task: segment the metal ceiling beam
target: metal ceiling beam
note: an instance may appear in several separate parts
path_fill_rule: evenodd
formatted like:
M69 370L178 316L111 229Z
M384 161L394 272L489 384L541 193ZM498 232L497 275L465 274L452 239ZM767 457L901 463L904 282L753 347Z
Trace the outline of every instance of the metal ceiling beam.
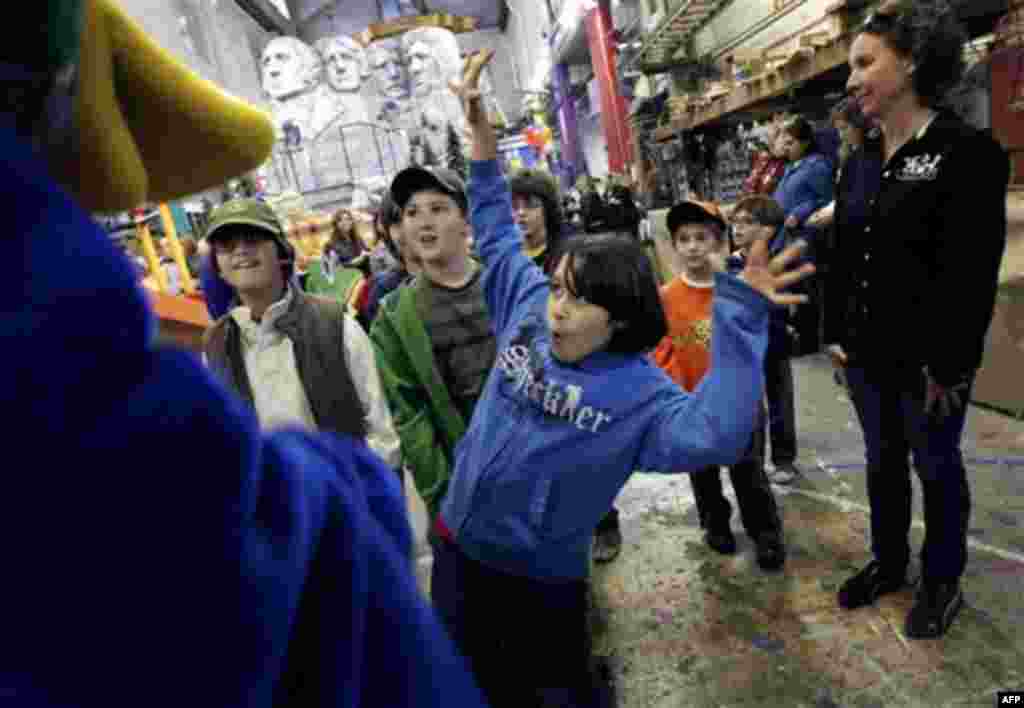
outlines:
M649 54L660 55L667 52L673 54L693 34L698 31L720 10L732 0L682 0L677 8L664 19L644 44L630 68L634 68L638 64L642 66L652 64L647 60ZM662 64L666 60L662 59L657 64Z
M286 17L272 4L266 0L235 0L236 4L259 24L265 31L287 35L295 35L297 31L297 26L295 21Z

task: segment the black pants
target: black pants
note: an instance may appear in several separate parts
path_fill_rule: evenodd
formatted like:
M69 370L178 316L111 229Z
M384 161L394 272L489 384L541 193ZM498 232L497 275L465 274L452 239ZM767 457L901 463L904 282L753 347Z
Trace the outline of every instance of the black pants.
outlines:
M741 520L748 536L755 540L764 533L781 534L781 520L771 486L765 472L764 460L765 452L765 434L764 415L762 414L749 448L743 460L728 469L739 507ZM703 469L689 475L701 524L706 530L728 527L731 514L731 505L724 495L718 466Z
M882 565L897 571L905 570L910 558L909 533L912 517L912 487L908 457L913 452L914 466L923 490L925 536L921 557L924 578L937 582L955 581L963 574L967 556L967 532L971 507L971 499L960 447L961 437L966 417L966 405L949 417L941 419L924 413L924 378L911 375L910 379L885 381L872 377L861 368L848 367L846 371L851 396L864 433L867 463L867 484L871 513L871 541L873 554ZM962 395L969 401L969 390Z
M431 592L434 606L456 644L468 660L479 685L485 693L492 708L591 708L597 701L591 663L591 640L588 619L588 584L583 580L566 583L548 583L503 573L471 559L455 544L439 539L435 544Z
M791 464L796 460L797 454L796 428L793 372L790 358L780 353L773 353L771 347L766 354L764 366L766 399L767 399L772 462L776 467Z

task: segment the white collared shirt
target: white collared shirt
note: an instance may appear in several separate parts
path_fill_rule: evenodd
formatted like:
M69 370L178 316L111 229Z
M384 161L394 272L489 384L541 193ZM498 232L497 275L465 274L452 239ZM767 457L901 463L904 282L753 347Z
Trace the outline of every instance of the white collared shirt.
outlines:
M292 341L276 327L276 323L288 309L294 297L294 292L290 286L285 297L270 306L259 323L254 321L247 305L233 308L230 315L240 328L242 352L260 425L265 431L296 424L311 430L317 430L311 406L299 375ZM394 427L381 384L371 343L361 326L347 313L344 318L344 335L347 363L353 384L366 412L367 443L385 462L395 468L401 463L400 441Z

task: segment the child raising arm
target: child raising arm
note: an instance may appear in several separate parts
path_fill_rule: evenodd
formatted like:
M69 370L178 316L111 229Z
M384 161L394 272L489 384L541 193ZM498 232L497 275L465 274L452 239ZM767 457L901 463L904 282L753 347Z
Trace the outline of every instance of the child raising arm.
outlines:
M753 430L756 406L763 394L762 368L770 303L798 303L802 298L780 292L812 271L810 266L793 271L786 268L800 250L793 247L770 262L764 247L754 252L740 278L717 274L711 373L693 395L685 393L645 357L667 332L655 276L641 247L628 237L582 237L563 244L553 255L554 270L549 281L523 252L507 186L496 160L496 137L480 104L476 80L493 53L487 50L467 58L461 84L452 87L462 100L474 136L469 194L473 230L485 268L484 290L498 344L498 356L467 432L457 448L453 475L437 521L438 544L432 585L435 604L494 707L530 705L540 696L576 706L593 702L585 582L592 531L634 469L666 471L734 463L745 450Z

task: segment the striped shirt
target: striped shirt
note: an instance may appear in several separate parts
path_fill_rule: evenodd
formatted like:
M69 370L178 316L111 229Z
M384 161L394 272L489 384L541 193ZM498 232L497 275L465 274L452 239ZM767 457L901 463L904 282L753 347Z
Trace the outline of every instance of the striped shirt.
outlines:
M418 310L431 342L436 365L455 404L468 424L477 401L496 358L496 341L491 327L482 287L482 271L478 271L469 283L459 289L450 289L431 282L424 277L417 301Z

